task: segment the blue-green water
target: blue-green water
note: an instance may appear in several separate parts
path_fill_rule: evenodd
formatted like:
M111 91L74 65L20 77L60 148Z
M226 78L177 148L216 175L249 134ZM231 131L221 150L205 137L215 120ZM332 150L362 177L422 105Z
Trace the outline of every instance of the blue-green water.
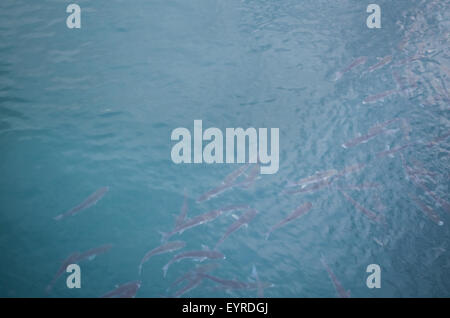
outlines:
M211 275L248 282L254 264L261 280L275 284L263 292L266 297L334 297L338 295L320 259L322 255L336 276L353 297L450 297L450 215L434 197L449 201L449 139L444 138L431 147L426 144L449 131L449 1L377 1L382 10L382 29L368 29L366 7L373 1L213 0L175 1L134 0L130 1L77 1L82 10L82 29L66 28L66 1L2 0L0 8L0 297L98 297L127 281L143 280L136 297L171 296L176 290L166 291L170 284L197 264L187 259L171 266L165 279L161 270L174 253L151 257L140 278L136 269L145 252L160 245L160 231L170 231L183 203L183 190L189 194L188 218L231 204L247 204L260 212L247 226L230 235L219 248L227 257ZM238 166L227 164L174 164L171 160L171 131L179 126L193 129L193 120L202 119L204 127L280 127L280 168L277 174L261 176L250 189L233 188L206 202L195 203L201 194L219 185ZM90 261L81 261L81 289L67 289L65 272L47 295L45 290L65 258L75 251L82 252L106 244L114 244L112 249ZM213 247L235 218L225 215L173 237L186 242L186 247L178 252ZM354 164L366 164L362 170L337 179L331 187L296 195L283 194L288 181L294 182L320 171L335 169L339 171ZM223 291L207 278L183 297L257 296L255 290ZM340 145L368 131L375 124L399 117L388 132L347 150ZM74 207L102 186L110 186L105 196L95 205L69 218L57 222L52 218ZM385 217L385 225L373 222L340 193L336 188L376 182L378 188L345 191L363 207ZM268 229L306 201L314 205L307 214L272 233L270 240L263 240ZM426 192L406 177L400 153L410 165L421 167L423 184L431 191ZM366 266L379 263L381 270L381 289L368 289ZM410 197L416 197L431 208L445 224L438 227ZM335 82L335 75L361 56L367 56L367 62L351 69ZM383 100L362 104L365 97L391 90L397 90ZM377 157L379 151L414 143L391 156ZM393 61L369 73L368 68L389 55ZM401 123L409 123L410 131Z

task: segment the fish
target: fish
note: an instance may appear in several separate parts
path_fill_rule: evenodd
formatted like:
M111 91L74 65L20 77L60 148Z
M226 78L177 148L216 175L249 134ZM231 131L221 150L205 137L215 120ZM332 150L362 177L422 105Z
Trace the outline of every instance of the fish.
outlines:
M61 220L67 217L72 216L94 205L109 191L109 187L108 186L106 187L102 187L92 194L86 199L81 203L70 210L64 213L54 217L55 220Z
M62 275L66 270L69 265L72 264L76 263L77 260L81 253L77 252L73 252L75 253L70 254L62 263L56 274L53 278L52 280L46 288L46 293L48 293L52 290L54 285L56 282Z
M97 255L105 253L110 250L113 246L112 244L107 244L94 248L80 254L77 259L78 262L82 261L86 259L90 260L94 259Z
M237 184L237 186L244 188L248 188L253 185L255 181L259 178L260 172L260 166L261 165L257 164L253 166L253 167L250 171L245 180Z
M446 212L450 213L450 203L449 203L445 200L441 198L432 191L426 186L414 175L410 175L410 180L417 186L423 189L426 194L427 194L435 200Z
M141 285L141 281L133 281L131 282L125 283L119 286L118 286L113 290L101 296L101 298L134 298L136 295Z
M343 190L339 190L349 202L351 202L355 207L357 209L360 211L371 220L379 223L380 221L380 215L378 215L372 211L369 210L362 206L344 191Z
M415 144L416 143L410 143L404 145L395 147L391 149L390 148L384 151L376 153L376 157L379 158L386 156L391 156L395 153L399 151L403 150Z
M181 260L190 258L195 259L202 261L206 259L224 259L226 258L224 254L220 252L213 250L203 250L199 251L192 251L180 253L174 256L163 268L163 276L165 277L169 268L171 264L181 261Z
M236 280L223 279L212 275L206 274L202 274L201 276L215 282L220 284L223 289L228 290L232 290L253 289L261 289L271 287L273 287L273 284L269 283L264 283L260 282L259 284L255 282L244 282Z
M175 228L181 225L185 221L187 217L188 207L188 199L187 192L188 191L184 190L184 198L182 207L180 213L177 217L175 221Z
M209 263L202 265L198 265L193 269L189 271L180 277L171 284L169 288L172 288L178 285L182 282L188 279L191 279L195 277L200 274L202 274L213 271L219 267L220 265L217 263Z
M440 226L442 226L444 223L440 218L438 214L436 214L434 210L427 205L420 201L417 197L410 195L411 198L425 215L431 220L435 223Z
M209 200L226 191L230 189L234 186L231 184L224 183L202 194L196 201L198 203L200 203Z
M377 183L362 183L364 184L354 185L349 185L339 186L335 186L334 189L341 190L354 190L359 191L368 189L372 189L381 187L381 184Z
M338 174L339 177L344 176L350 174L354 172L357 172L363 169L366 165L367 164L362 164L358 163L350 166L348 166L341 170Z
M351 70L357 66L365 64L367 60L367 58L366 56L363 56L356 58L353 62L341 71L337 72L335 76L334 81L336 81L340 79L343 75Z
M288 187L295 187L299 186L303 188L310 184L317 183L328 179L334 176L338 173L338 171L334 169L329 169L331 170L323 171L318 171L312 175L308 177L304 178L297 182L289 182L287 186Z
M342 147L346 149L352 147L356 146L360 144L368 142L371 139L379 134L389 132L389 130L385 129L391 124L400 119L395 118L390 120L383 123L377 124L371 127L366 135L362 135L354 138L350 140L343 144L342 143Z
M244 225L247 225L258 213L258 211L254 209L250 209L245 212L232 224L230 226L222 237L216 244L215 249L232 233L234 232Z
M395 64L393 65L396 66L401 66L420 59L425 57L426 56L420 53L418 53L414 55L401 60Z
M222 184L226 184L230 185L234 183L239 176L240 176L246 171L250 164L248 163L240 167L226 176L222 183Z
M204 224L212 221L224 213L233 210L244 208L247 206L245 205L232 205L234 206L229 206L221 209L213 210L187 220L182 224L177 227L170 232L159 232L162 236L162 242L164 242L177 233L182 234L185 230Z
M381 101L382 101L387 97L395 94L399 92L398 91L397 89L390 89L392 90L387 90L380 93L378 93L374 95L370 95L365 98L362 103L365 104L375 103Z
M188 292L192 290L200 285L204 278L202 275L197 275L190 279L190 280L188 284L179 290L173 296L177 298Z
M393 56L389 55L383 58L377 63L373 65L368 68L368 72L370 73L388 64L392 61L392 57Z
M308 186L309 187L304 187L299 189L291 190L285 190L284 193L291 194L305 193L309 192L313 192L321 189L326 187L331 184L332 180L324 180L319 182Z
M147 262L152 256L164 253L167 253L175 251L185 247L186 243L183 241L172 241L174 242L169 242L153 249L146 253L142 259L139 265L138 270L140 276L142 272L142 268L143 264Z
M283 226L297 218L307 213L312 207L312 203L310 202L306 202L295 210L289 215L285 218L270 228L270 229L266 235L265 239L268 240L269 237L272 232L277 229Z
M327 264L324 257L322 255L321 260L321 261L327 272L340 298L350 298L351 296L350 290L345 290L341 283L339 281L336 276L331 269Z

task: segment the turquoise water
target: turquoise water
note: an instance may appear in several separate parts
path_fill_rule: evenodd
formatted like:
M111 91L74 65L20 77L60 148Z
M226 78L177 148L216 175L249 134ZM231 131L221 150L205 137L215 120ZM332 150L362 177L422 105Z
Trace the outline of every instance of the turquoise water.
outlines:
M449 132L449 1L377 1L382 10L382 29L368 29L366 7L373 1L213 0L177 1L77 1L82 10L82 29L68 29L65 22L67 1L42 1L4 0L0 2L0 261L0 297L97 297L126 282L142 279L137 297L157 297L174 295L169 284L198 264L187 259L173 265L164 279L161 269L175 253L156 255L145 264L140 278L137 267L144 254L162 243L159 231L170 231L182 206L184 190L188 193L188 218L232 204L247 204L260 212L247 226L230 235L218 249L227 256L210 275L249 283L254 265L261 280L275 285L263 291L266 297L337 297L333 284L320 260L323 256L340 283L355 297L450 297L450 214L445 211L445 201L449 202L449 138L434 139ZM203 119L203 127L256 127L280 127L280 170L274 175L263 175L248 189L235 187L205 202L195 203L201 194L219 185L238 166L227 164L174 164L171 160L171 131L179 126L193 130L194 119ZM109 243L114 247L92 260L80 261L82 288L67 289L63 273L49 294L44 291L65 259L76 250L82 252ZM202 244L212 248L235 219L225 214L211 222L186 231L172 239L186 241L186 247L178 252L202 249ZM294 196L284 193L287 184L326 170L340 171L355 164L366 164L362 170L333 179L331 186ZM206 279L183 297L255 297L256 290L220 290L214 281ZM61 221L52 218L73 208L104 185L110 189L97 204ZM372 126L397 118L388 131L347 150L341 145L359 135L366 135ZM336 189L372 183L376 188L344 190L363 207L385 217L385 224L375 223ZM267 230L305 202L312 202L311 211L264 238ZM379 263L381 270L381 289L368 289L366 266ZM405 175L401 153L409 165L415 166L428 193ZM444 225L435 224L411 197L417 198L437 214ZM336 73L346 69L356 58L367 56L367 62L352 68L335 81ZM373 103L362 103L368 96L392 90L392 94ZM376 153L407 144L412 145L389 156L378 157ZM389 55L392 61L369 73L368 68Z

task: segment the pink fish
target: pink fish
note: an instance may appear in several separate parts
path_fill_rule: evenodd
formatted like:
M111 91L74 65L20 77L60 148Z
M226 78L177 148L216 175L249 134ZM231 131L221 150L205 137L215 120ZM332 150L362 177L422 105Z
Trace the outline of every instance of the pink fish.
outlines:
M105 253L111 249L113 245L111 244L107 244L94 248L80 254L76 260L78 262L82 261L86 259L90 260L94 259L97 255Z
M297 187L299 186L303 188L307 186L308 185L316 183L323 181L325 181L330 178L334 176L338 173L338 171L334 169L330 169L332 170L322 171L318 171L314 174L308 177L304 178L297 182L289 182L287 186L290 187Z
M354 205L356 209L360 211L371 220L379 223L380 221L380 215L378 215L372 211L369 210L362 206L350 196L345 192L343 190L339 190L349 202L350 202Z
M386 156L390 156L397 152L398 152L407 148L415 144L416 143L411 143L395 147L391 149L388 149L384 151L380 152L376 154L377 158L380 158Z
M142 268L143 264L147 262L152 256L164 253L172 252L180 249L185 247L186 243L182 241L172 241L174 242L169 242L153 249L145 254L140 263L138 269L139 274L140 276L142 272Z
M368 68L368 72L372 72L388 64L392 61L392 57L390 54L382 59L377 63Z
M244 188L248 188L253 185L255 181L259 178L260 172L260 166L259 164L255 164L253 167L245 180L237 184L237 186Z
M223 242L229 235L237 230L241 227L248 224L253 218L257 215L258 211L254 209L249 209L243 214L230 226L222 237L217 243L215 247L215 248Z
M362 183L364 184L356 185L351 185L337 186L333 187L338 190L354 190L359 191L368 189L372 189L381 187L381 185L377 183Z
M365 98L362 103L364 104L375 103L381 101L382 101L387 97L395 94L399 91L395 89L391 89L374 95L370 95Z
M411 198L417 205L425 215L438 225L441 226L444 224L444 223L434 211L433 209L426 205L422 202L416 197L411 195Z
M338 175L340 176L344 176L352 173L357 172L363 169L366 165L367 164L360 164L359 163L349 166L346 167L340 171Z
M226 184L233 184L239 176L240 176L246 171L249 166L249 164L244 164L246 165L243 165L225 177L224 181L221 183Z
M332 180L324 180L317 183L315 183L306 187L298 188L300 189L289 190L285 190L284 193L291 194L307 193L316 191L326 187L331 184Z
M208 272L210 272L218 268L220 264L216 263L208 263L210 264L200 265L196 266L194 269L189 271L183 275L173 282L170 286L170 288L172 288L178 285L182 282L186 280L194 278L200 274L204 274Z
M62 263L56 274L53 278L52 280L46 288L46 292L49 293L52 289L57 280L59 279L66 270L69 265L72 264L76 263L77 260L80 255L80 253L78 252L74 252L65 259Z
M342 147L347 149L348 148L356 146L360 144L365 143L372 139L374 137L380 134L391 132L386 127L400 119L396 118L395 118L382 123L380 123L373 126L369 129L367 134L365 135L359 136L352 139L343 144L342 143Z
M203 250L199 251L192 251L180 253L174 256L163 268L163 276L165 277L169 268L172 263L178 262L184 259L196 259L202 261L206 259L225 259L225 255L220 252L211 250Z
M175 228L181 225L186 220L188 208L188 198L186 188L184 191L184 199L180 214L177 217L175 223Z
M141 285L141 281L133 281L121 285L116 287L115 289L101 296L101 298L134 298Z
M72 216L94 205L108 192L109 188L110 187L105 187L101 188L91 195L81 203L75 207L68 211L53 218L56 220L61 220L67 217Z
M186 230L212 221L221 215L225 212L228 212L233 210L246 209L247 205L235 205L226 207L217 210L213 210L187 220L182 224L177 227L170 232L167 233L163 232L159 232L162 236L162 242L164 242L177 233L181 234Z
M321 261L327 272L340 298L350 298L350 290L346 291L342 285L339 281L336 276L331 269L327 264L324 257L322 255L321 260Z
M306 202L306 203L302 205L295 210L289 215L285 218L270 228L270 229L266 235L265 239L267 240L272 232L277 229L283 226L297 218L305 214L311 209L312 205L310 202Z
M177 298L188 292L192 290L200 285L204 278L202 275L197 275L191 278L190 277L188 284L179 290L173 296Z
M334 81L336 81L340 79L343 75L351 70L357 66L365 64L367 60L367 58L366 56L362 56L362 57L357 58L349 65L341 71L340 71L336 73Z

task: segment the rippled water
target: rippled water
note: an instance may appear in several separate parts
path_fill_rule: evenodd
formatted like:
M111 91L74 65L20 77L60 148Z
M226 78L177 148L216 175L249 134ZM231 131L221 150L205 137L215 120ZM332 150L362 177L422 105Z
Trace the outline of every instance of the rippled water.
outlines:
M174 254L156 255L144 265L141 279L136 268L145 253L160 244L160 231L170 231L182 206L184 189L188 194L188 218L232 204L247 204L260 212L247 226L230 235L219 248L227 257L211 275L224 279L251 282L252 267L256 268L260 280L275 285L263 291L266 297L333 297L338 296L321 260L321 256L351 297L450 297L450 216L444 205L449 201L449 138L434 139L449 132L449 1L377 1L382 9L382 29L366 28L366 6L372 1L276 1L272 0L118 1L76 1L82 8L82 29L72 31L65 26L67 2L6 0L0 2L0 224L0 297L97 297L128 281L143 280L136 297L172 296L176 289L167 291L170 284L197 264L187 259L171 266L165 279L161 270ZM179 127L193 128L193 120L202 118L204 127L280 127L280 169L275 175L262 175L249 189L233 188L206 202L195 203L201 194L219 185L237 165L175 165L170 159L172 129ZM67 289L63 273L48 295L45 290L64 260L74 251L82 252L106 244L114 247L90 261L81 261L82 289ZM227 214L173 238L187 242L184 251L213 247L235 219ZM361 170L332 179L333 183L316 191L291 195L285 193L287 184L329 169L339 171L356 164L365 164ZM256 296L256 290L223 290L213 281L206 279L183 297ZM74 207L104 185L110 189L97 204L68 219L56 221L52 218ZM305 202L312 202L311 211L264 238L267 230ZM370 132L371 126L397 118L384 132L354 147L344 148L343 143ZM381 265L381 289L366 288L366 266L373 263ZM384 217L385 223L374 222L340 192L339 188L364 208ZM420 201L435 212L445 224L439 227L420 208ZM359 57L368 57L365 63L350 69L337 81L335 76ZM373 103L362 103L367 97L392 90L390 95ZM368 68L389 55L393 60L370 73ZM376 156L379 152L405 145L409 146L389 156ZM401 154L420 182L406 175ZM366 189L357 188L363 184L376 186Z

